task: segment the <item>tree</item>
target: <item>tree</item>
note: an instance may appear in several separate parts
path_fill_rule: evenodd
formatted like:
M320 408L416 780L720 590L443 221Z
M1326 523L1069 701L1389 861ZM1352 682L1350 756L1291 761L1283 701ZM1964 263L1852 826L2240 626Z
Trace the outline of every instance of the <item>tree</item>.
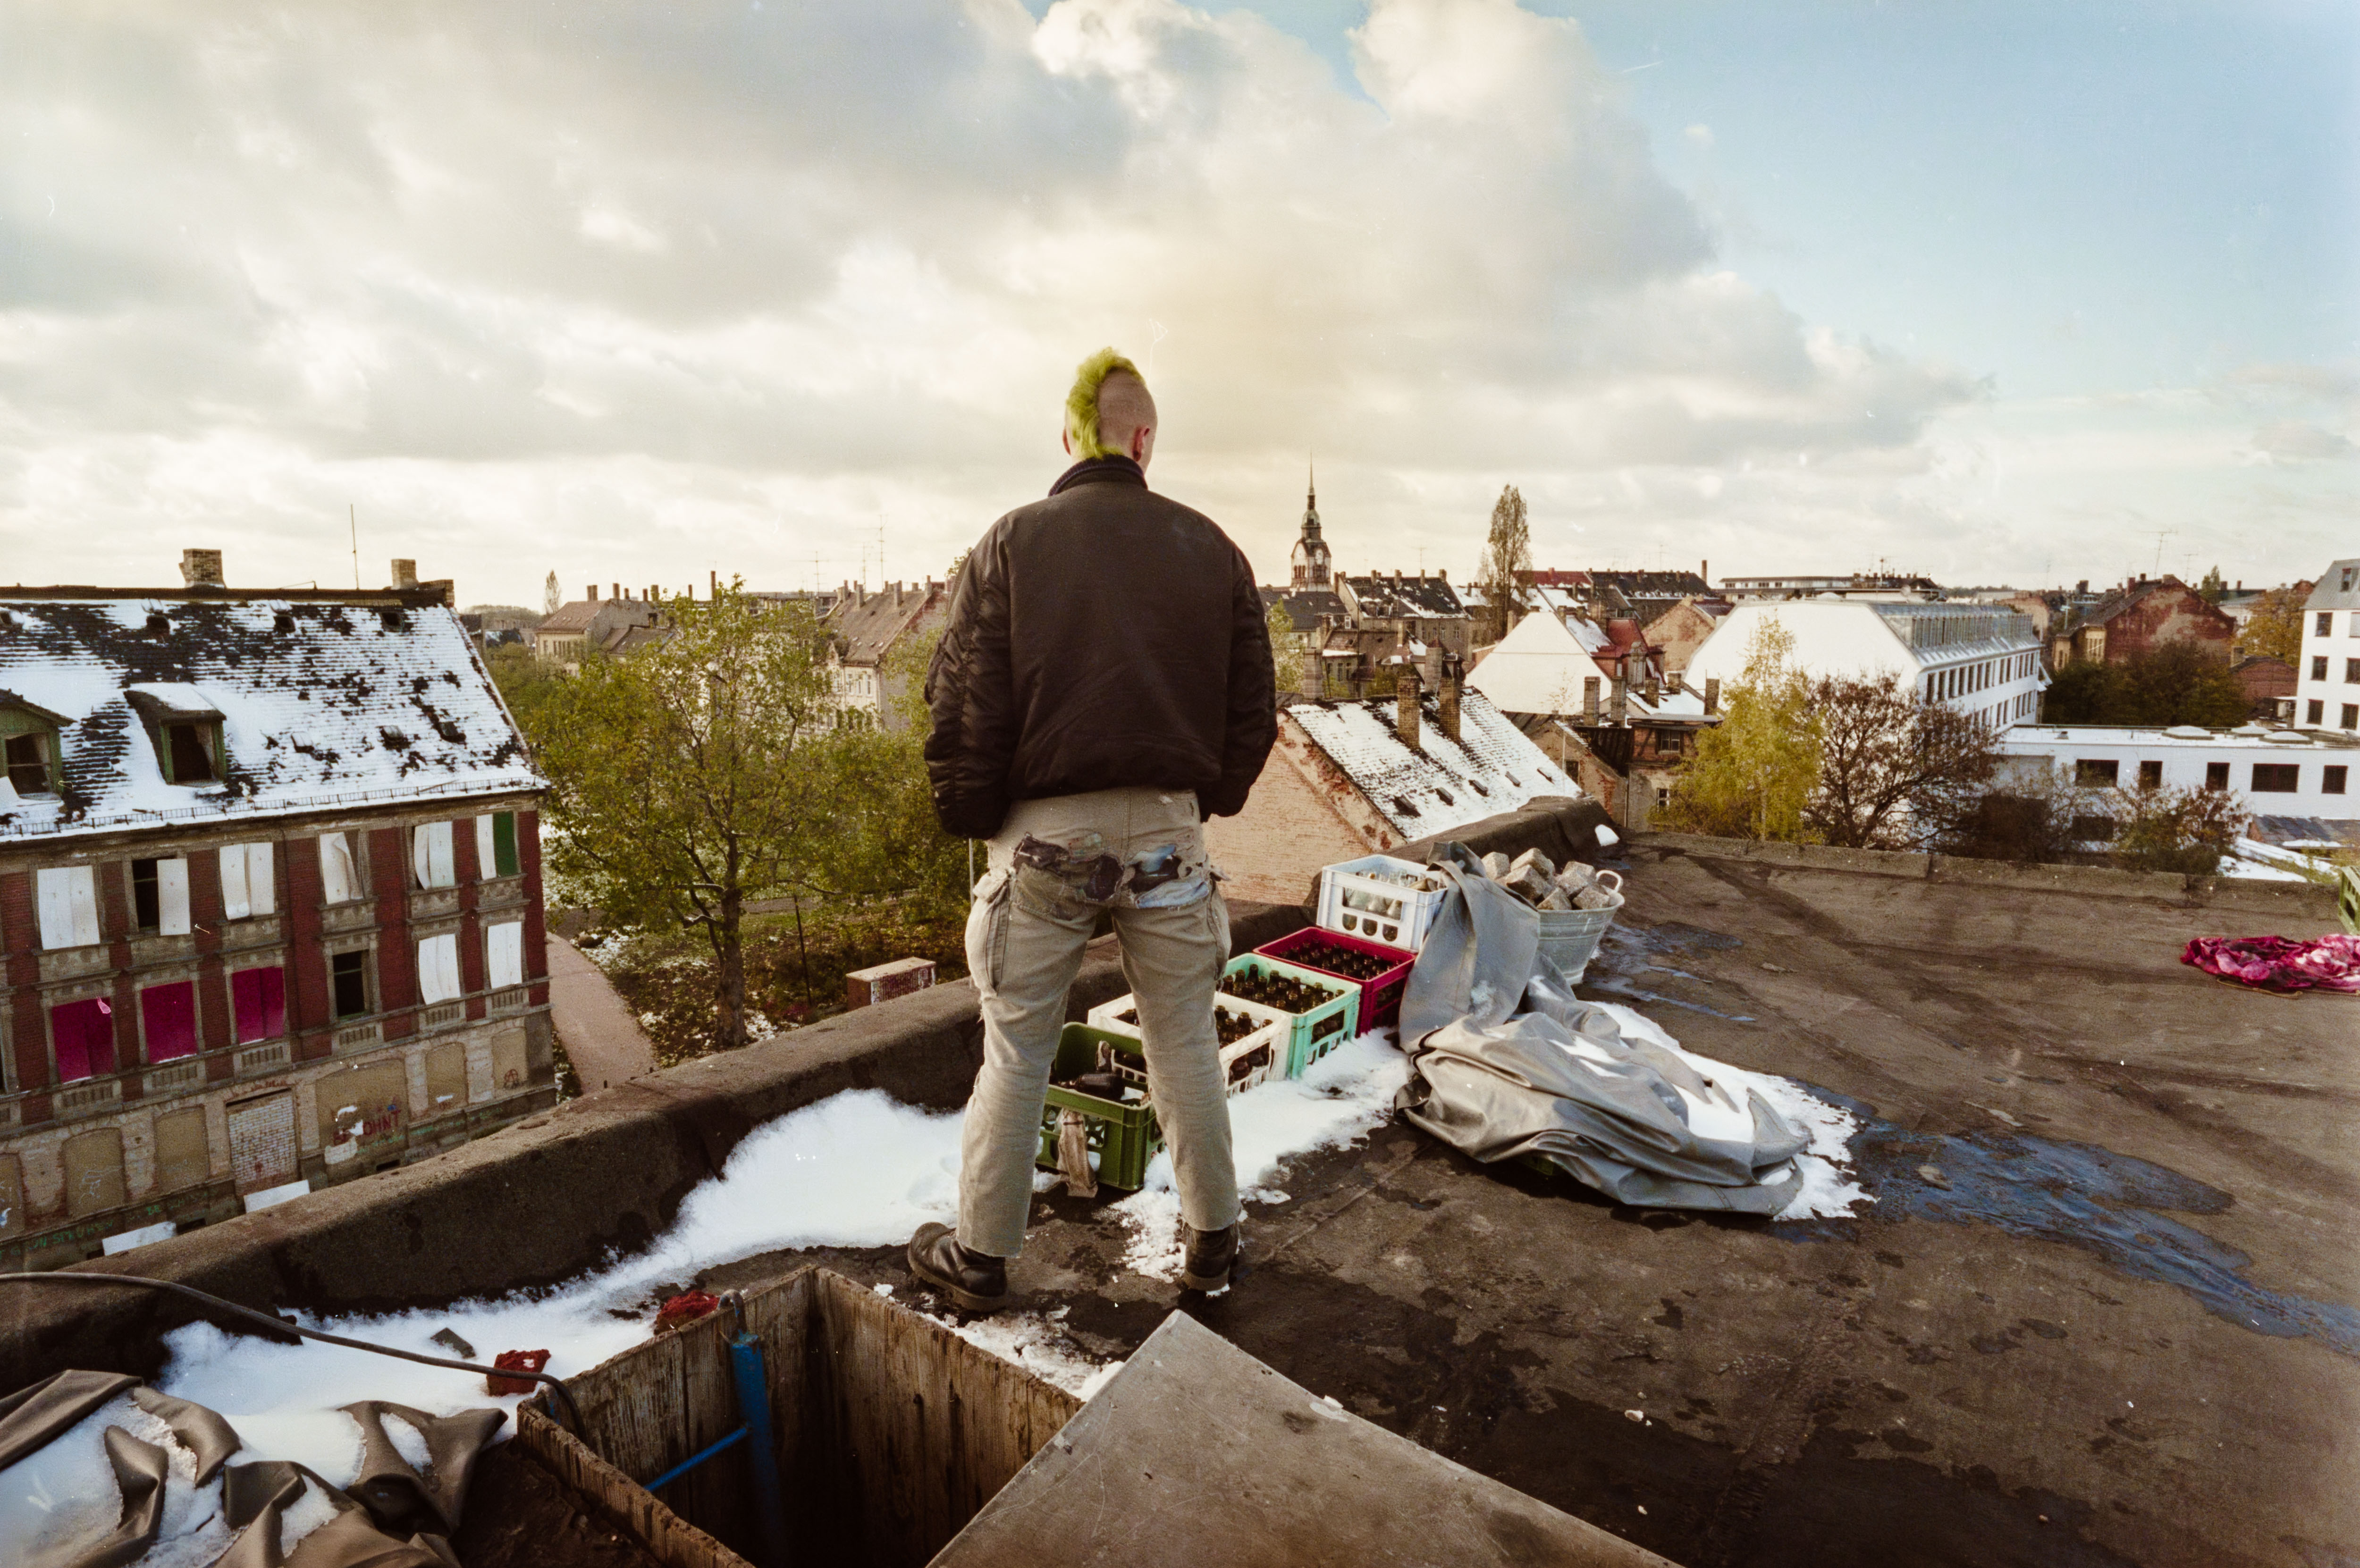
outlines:
M1790 665L1796 641L1773 614L1764 616L1754 628L1743 673L1726 692L1725 718L1702 736L1696 752L1680 767L1667 806L1655 815L1659 825L1676 830L1762 839L1801 840L1808 829L1803 812L1819 777L1819 729L1808 679Z
M2198 592L2207 604L2217 606L2229 590L2217 565L2209 570L2198 587Z
M1485 597L1487 641L1497 641L1512 629L1515 618L1514 611L1532 570L1529 527L1525 502L1515 486L1505 486L1494 507L1484 549L1479 563L1476 584Z
M2094 792L2077 784L2070 770L2060 766L2035 764L2019 767L1976 798L1947 826L1937 844L1941 852L1963 857L2010 861L2024 864L2065 862L2079 850L2094 812Z
M1819 729L1819 778L1801 816L1810 830L1828 844L1852 848L1912 849L1926 846L1971 811L1999 764L1987 725L1942 703L1923 701L1889 674L1882 679L1824 677L1812 687L1811 706Z
M2226 790L2157 787L2125 792L2114 812L2114 857L2125 869L2212 875L2250 819L2250 813Z
M2237 652L2241 656L2266 656L2278 659L2290 665L2298 665L2300 656L2303 607L2313 585L2305 583L2267 590L2256 597L2238 638Z
M544 586L543 606L545 614L554 614L562 605L562 592L556 572L552 569L547 576Z
M1275 688L1281 702L1306 690L1305 665L1309 656L1305 639L1296 633L1292 619L1283 600L1274 600L1269 608L1266 623L1273 656Z
M2162 727L2170 725L2234 726L2245 721L2249 707L2242 687L2225 663L2192 644L2168 643L2119 663L2081 663L2060 669L2045 695L2041 713L2043 723Z
M813 869L829 861L847 815L873 808L868 797L844 798L846 752L815 620L803 605L765 603L733 583L707 602L678 598L662 606L673 635L656 646L626 656L588 655L575 676L551 682L529 730L552 788L546 799L552 871L574 883L608 918L626 926L694 928L711 947L721 1046L733 1048L748 1042L742 930L746 903L808 883Z

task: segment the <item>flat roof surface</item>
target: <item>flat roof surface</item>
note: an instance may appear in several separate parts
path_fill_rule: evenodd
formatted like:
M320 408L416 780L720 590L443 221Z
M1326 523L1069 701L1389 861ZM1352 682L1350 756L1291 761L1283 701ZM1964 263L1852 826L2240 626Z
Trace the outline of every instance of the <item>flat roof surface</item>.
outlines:
M1640 1007L1696 1051L1812 1083L1859 1103L1858 1172L1879 1200L1856 1219L1792 1224L1628 1209L1523 1170L1482 1168L1399 1124L1380 1128L1361 1147L1301 1160L1281 1183L1292 1201L1251 1209L1246 1280L1186 1310L1285 1376L1459 1462L1685 1564L2326 1564L2360 1556L2360 1249L2353 1245L2360 999L2251 993L2177 963L2188 938L2267 927L2272 917L2125 899L1701 859L1644 845L1631 851L1631 906L1584 991ZM1177 1300L1174 1288L1122 1269L1128 1237L1100 1201L1043 1197L1014 1282L1097 1354L1129 1355ZM817 1255L911 1299L898 1248ZM809 1254L774 1254L712 1270L710 1284L770 1277Z
M2311 729L2271 731L2301 735L2301 740L2272 740L2265 734L2214 730L2202 736L2173 735L2160 729L2100 726L2047 726L2017 723L2002 733L2000 742L2039 745L2136 746L2146 748L2245 749L2292 752L2326 749L2348 749L2360 744L2360 739L2348 734Z

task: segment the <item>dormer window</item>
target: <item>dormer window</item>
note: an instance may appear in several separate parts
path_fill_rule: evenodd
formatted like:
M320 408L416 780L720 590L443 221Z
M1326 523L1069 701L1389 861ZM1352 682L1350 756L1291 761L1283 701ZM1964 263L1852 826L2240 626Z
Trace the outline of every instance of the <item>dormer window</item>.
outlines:
M59 732L67 721L60 716L0 690L0 764L5 764L6 781L17 796L54 795L57 791L60 762Z
M185 683L143 683L126 688L127 700L144 721L153 741L160 773L167 782L187 787L222 783L226 775L222 714L198 687Z

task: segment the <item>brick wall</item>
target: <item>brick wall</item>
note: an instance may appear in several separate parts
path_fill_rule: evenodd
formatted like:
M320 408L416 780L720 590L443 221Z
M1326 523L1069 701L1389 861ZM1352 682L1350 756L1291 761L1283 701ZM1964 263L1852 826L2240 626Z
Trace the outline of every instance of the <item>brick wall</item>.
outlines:
M327 1031L332 1023L327 961L322 944L322 880L317 835L309 834L282 842L276 857L278 872L282 880L282 910L291 971L288 1000L288 1028L297 1060L328 1055L333 1046Z
M376 949L379 1009L389 1015L385 1021L384 1038L402 1037L413 1031L413 1019L409 1011L416 1006L416 957L410 942L408 906L410 863L407 833L398 827L367 830L373 894L379 929Z
M1234 817L1215 818L1206 826L1208 850L1227 878L1223 892L1233 898L1293 905L1307 898L1323 866L1374 851L1284 754L1274 752L1258 779L1243 811Z
M540 1006L548 1003L547 969L541 849L538 834L538 811L519 811L516 817L519 861L526 893L523 967L528 981L538 982L531 985L529 999L531 1005Z
M40 1090L49 1084L46 1045L47 1032L36 987L38 980L38 937L35 874L29 871L0 875L0 954L5 954L7 981L15 989L11 1031L16 1082L19 1090Z

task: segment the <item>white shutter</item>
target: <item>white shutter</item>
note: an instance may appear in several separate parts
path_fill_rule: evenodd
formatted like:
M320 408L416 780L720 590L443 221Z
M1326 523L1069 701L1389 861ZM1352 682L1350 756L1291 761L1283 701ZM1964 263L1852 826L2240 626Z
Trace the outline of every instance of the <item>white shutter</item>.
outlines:
M235 920L247 918L251 913L248 893L246 845L227 845L218 850L223 912L224 919Z
M70 868L68 875L68 887L71 941L67 945L78 947L97 944L100 939L93 868L86 866Z
M249 905L252 915L259 917L275 914L275 884L274 847L269 841L246 845L246 868Z
M69 888L76 872L84 868L45 868L38 871L37 880L40 943L44 949L55 950L76 946L73 934L73 920Z
M514 987L523 982L521 938L522 922L509 921L486 927L488 986L493 989Z
M419 943L419 981L421 1003L430 1004L451 1000L460 994L455 935L442 935L425 938Z
M323 894L326 904L334 905L351 902L359 896L358 880L348 839L343 831L320 835L319 842Z
M430 888L447 887L454 885L452 823L445 821L421 825L413 830L413 868L421 887Z
M159 909L158 933L162 935L187 935L191 929L188 874L188 862L183 857L157 861Z
M478 880L492 880L496 874L496 839L493 816L486 814L475 817L475 827Z

